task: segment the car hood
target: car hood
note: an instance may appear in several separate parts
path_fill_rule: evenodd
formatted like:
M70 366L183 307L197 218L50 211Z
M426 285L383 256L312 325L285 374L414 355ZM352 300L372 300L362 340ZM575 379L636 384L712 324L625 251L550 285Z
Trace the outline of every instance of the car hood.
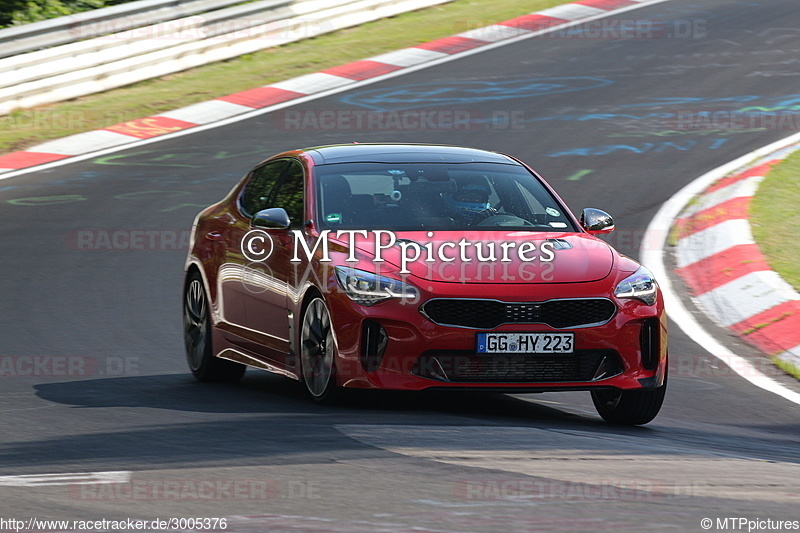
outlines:
M615 253L610 246L598 238L581 233L539 232L518 231L508 232L489 231L473 232L437 231L431 236L425 231L394 232L397 241L392 247L380 249L380 258L392 265L422 280L459 283L561 283L598 281L607 277L614 267ZM376 258L375 234L371 231L367 240L358 235L354 240L356 247L369 258ZM412 259L415 251L412 242L417 244L423 250L418 260L404 260L404 256ZM518 251L523 243L533 243L534 249L527 245L528 252L523 255L526 260L521 259ZM381 235L381 245L388 245L390 238L387 231ZM500 243L508 243L507 261L503 261L503 249ZM462 239L467 242L463 255L458 244ZM485 260L494 247L494 260ZM446 262L437 254L441 249L446 259L454 258ZM432 252L429 261L428 247ZM407 249L401 248L404 241Z

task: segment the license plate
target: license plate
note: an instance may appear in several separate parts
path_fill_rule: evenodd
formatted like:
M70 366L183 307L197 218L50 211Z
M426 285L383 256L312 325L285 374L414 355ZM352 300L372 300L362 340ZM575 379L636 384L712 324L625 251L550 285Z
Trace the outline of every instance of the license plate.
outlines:
M539 333L508 332L504 333L477 333L477 354L492 354L497 353L510 354L519 353L526 354L541 353L545 354L560 353L574 353L574 333Z

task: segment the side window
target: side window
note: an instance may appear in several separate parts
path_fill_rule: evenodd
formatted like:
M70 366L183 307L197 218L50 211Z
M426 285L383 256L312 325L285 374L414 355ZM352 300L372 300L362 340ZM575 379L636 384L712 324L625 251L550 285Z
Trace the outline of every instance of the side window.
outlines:
M274 205L270 205L274 196L279 179L287 165L289 161L281 160L266 164L253 170L241 198L241 207L246 214L252 217L258 212Z
M302 226L304 219L304 174L302 166L297 161L292 161L277 191L272 207L280 207L286 210L291 222L291 227L296 228Z

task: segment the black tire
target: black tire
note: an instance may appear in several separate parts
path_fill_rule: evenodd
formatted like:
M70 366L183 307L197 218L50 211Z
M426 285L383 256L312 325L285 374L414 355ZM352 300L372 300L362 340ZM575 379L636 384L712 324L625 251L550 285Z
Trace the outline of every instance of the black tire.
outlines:
M655 418L661 409L665 396L667 385L666 375L664 384L660 387L650 390L600 390L591 392L593 402L597 411L606 422L623 425L638 425L647 424Z
M299 342L301 373L306 388L313 399L321 404L335 404L341 397L341 388L337 385L336 360L336 348L329 313L323 299L318 296L310 300L304 309L300 327Z
M201 276L195 270L187 278L184 290L183 301L184 336L187 360L191 372L198 381L205 382L227 382L238 381L245 374L246 366L235 362L215 357L213 353L212 332L208 300Z

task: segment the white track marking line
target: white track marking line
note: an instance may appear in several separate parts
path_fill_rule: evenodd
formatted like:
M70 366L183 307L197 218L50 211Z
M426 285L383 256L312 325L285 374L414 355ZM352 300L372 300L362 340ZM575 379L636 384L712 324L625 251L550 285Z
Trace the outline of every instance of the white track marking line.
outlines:
M248 112L251 108L244 106L217 99L194 104L167 112L161 113L157 116L175 119L196 124L205 124L228 118L239 114Z
M119 146L127 147L135 143L130 141L136 137L101 129L76 134L66 137L46 142L31 148L30 150L39 153L45 153L65 155L74 155L81 154L87 144L91 144L100 148L115 148Z
M383 63L404 68L443 58L449 56L446 53L412 47L403 49L367 58L366 60Z
M150 144L205 131L256 117L261 115L354 89L362 87L466 57L518 42L603 18L619 15L626 12L667 2L671 0L651 0L571 22L522 35L455 54L446 56L432 61L352 83L341 87L337 87L264 108L209 124L186 129L163 135L91 152L61 160L0 174L0 181L29 173L37 172L87 160L124 150L133 149ZM283 82L279 82L265 87L278 87Z
M344 77L321 72L317 72L264 86L286 90L307 95L331 89L354 84L356 80Z
M507 26L500 24L494 24L485 27L467 31L456 35L457 36L484 41L489 42L494 42L503 40L530 33L529 30Z
M129 482L133 473L129 471L109 471L107 472L75 473L53 474L15 475L0 476L0 487L30 487L53 486L84 484L102 484L125 483Z
M729 366L743 378L759 387L800 405L800 394L790 390L756 370L747 360L735 354L722 345L697 322L673 291L663 261L663 250L670 227L687 203L716 180L741 167L752 160L800 141L800 134L796 134L739 158L705 174L686 186L664 204L649 225L643 241L641 254L642 262L650 268L658 279L666 301L669 315L687 334L711 354ZM383 75L264 108L217 122L119 146L88 153L62 160L4 173L0 176L1 180L50 169L95 158L101 156L224 126L278 110L368 85L466 57L587 22L670 1L666 0L643 1L634 0L641 3L570 23L491 44Z
M562 5L536 12L535 14L569 20L576 20L605 13L605 11L601 9L574 3Z
M683 208L694 197L702 192L714 182L758 158L800 142L800 132L758 149L706 173L688 184L664 203L648 226L643 241L641 251L641 260L653 273L658 280L665 298L665 304L668 314L687 335L712 355L726 364L740 376L754 385L800 405L800 394L791 390L757 370L747 359L735 354L704 329L687 309L674 291L664 263L665 246L670 229Z

